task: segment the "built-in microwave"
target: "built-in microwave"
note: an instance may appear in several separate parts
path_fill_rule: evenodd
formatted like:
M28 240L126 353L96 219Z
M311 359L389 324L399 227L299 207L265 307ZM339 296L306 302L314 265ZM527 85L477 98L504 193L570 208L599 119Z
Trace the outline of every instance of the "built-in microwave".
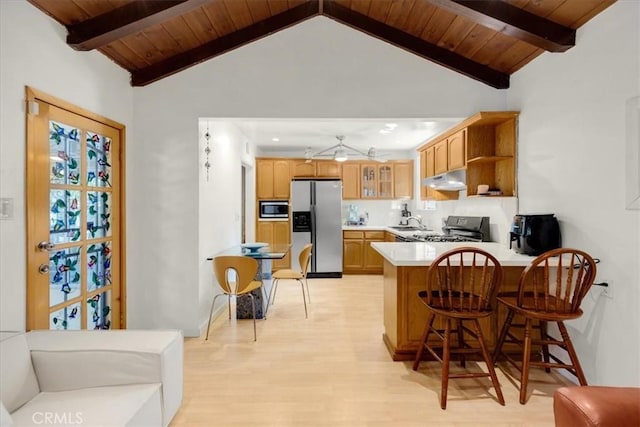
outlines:
M289 202L286 200L260 200L259 203L259 220L280 220L284 221L288 220L289 216Z

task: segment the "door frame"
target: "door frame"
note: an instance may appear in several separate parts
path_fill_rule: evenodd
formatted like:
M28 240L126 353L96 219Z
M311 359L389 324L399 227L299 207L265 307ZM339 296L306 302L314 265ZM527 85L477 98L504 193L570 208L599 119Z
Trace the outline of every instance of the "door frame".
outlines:
M117 278L120 284L120 329L126 329L126 314L127 310L126 291L126 258L125 254L126 242L126 190L125 172L126 126L120 123L85 109L29 86L25 86L26 138L26 167L25 204L26 234L26 243L32 241L34 237L30 233L34 232L35 228L33 222L36 216L27 214L35 205L35 199L38 193L36 186L36 175L41 172L30 166L34 164L35 151L37 134L36 130L35 119L37 112L32 110L34 103L40 101L75 114L111 127L117 130L120 140L120 146L119 159L120 163L119 178L121 185L120 192L119 211L114 213L120 215L120 277ZM26 331L33 329L35 322L33 318L36 310L35 299L34 278L37 274L38 265L31 255L33 248L26 247L26 276L27 280L26 307Z

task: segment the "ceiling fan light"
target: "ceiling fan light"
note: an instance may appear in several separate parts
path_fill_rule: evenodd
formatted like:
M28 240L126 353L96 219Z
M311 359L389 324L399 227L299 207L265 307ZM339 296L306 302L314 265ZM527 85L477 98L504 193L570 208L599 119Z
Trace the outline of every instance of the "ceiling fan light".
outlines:
M345 149L341 148L338 148L335 152L334 156L334 160L339 162L343 162L347 160L348 158L347 154Z

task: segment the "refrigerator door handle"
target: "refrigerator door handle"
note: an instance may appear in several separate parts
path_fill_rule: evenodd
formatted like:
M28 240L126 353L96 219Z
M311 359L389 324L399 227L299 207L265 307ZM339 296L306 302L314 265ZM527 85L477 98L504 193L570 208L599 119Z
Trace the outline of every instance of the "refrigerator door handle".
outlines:
M317 271L316 264L316 230L316 207L313 203L310 208L311 210L311 240L312 246L311 269L312 273Z

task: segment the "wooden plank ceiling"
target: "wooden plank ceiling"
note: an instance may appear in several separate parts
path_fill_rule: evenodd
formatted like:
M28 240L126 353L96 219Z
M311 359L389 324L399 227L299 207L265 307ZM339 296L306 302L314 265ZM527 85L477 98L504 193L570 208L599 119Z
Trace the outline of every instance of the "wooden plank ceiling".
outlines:
M575 45L575 30L612 4L616 0L152 0L27 0L32 4L66 27L68 32L67 43L76 50L96 49L130 72L132 86L143 86L315 16L322 15L496 88L509 88L509 76L546 51L563 52Z

